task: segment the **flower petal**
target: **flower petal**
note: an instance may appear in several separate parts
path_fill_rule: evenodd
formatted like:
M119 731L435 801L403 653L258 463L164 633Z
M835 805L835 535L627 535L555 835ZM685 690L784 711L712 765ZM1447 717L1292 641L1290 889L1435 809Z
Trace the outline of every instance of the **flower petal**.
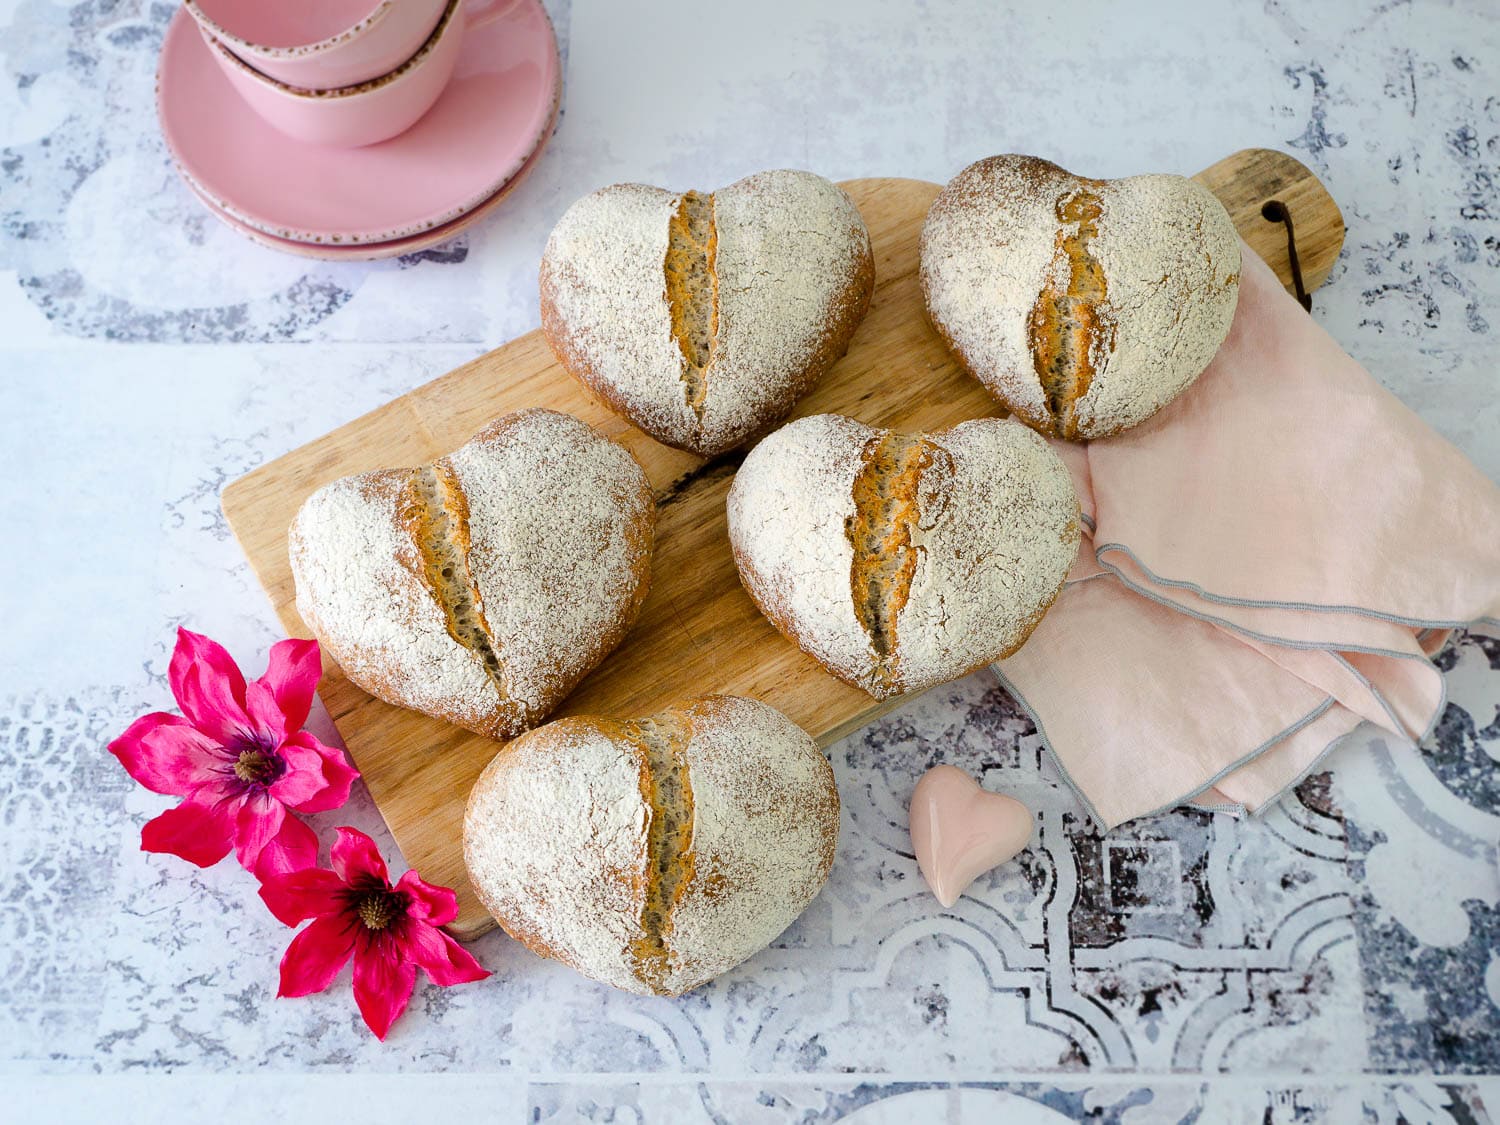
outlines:
M422 879L415 870L409 870L398 880L397 889L407 893L409 904L408 915L415 920L438 926L451 922L456 917L458 910L456 895L452 889L431 884Z
M245 680L234 660L222 646L208 637L180 628L168 674L170 687L184 715L201 730L220 741L229 741L219 730L224 699L230 700L229 713L242 720L244 713Z
M235 809L231 801L214 800L200 802L199 795L194 795L172 809L167 810L143 826L141 838L143 851L176 855L200 867L213 866L227 855L233 842Z
M286 925L294 926L307 919L321 915L342 913L345 908L344 892L347 888L344 883L334 872L322 868L310 867L301 870L265 877L258 893L273 915Z
M267 671L256 682L275 704L277 717L281 723L278 740L300 729L306 721L322 671L319 645L315 640L287 639L274 644L269 653ZM253 698L260 693L251 693L250 703L253 709L264 706ZM251 718L258 717L252 709Z
M490 975L478 962L451 937L435 927L414 921L408 923L400 939L406 955L425 971L434 984L445 987L483 979Z
M262 792L249 793L240 804L235 820L235 845L237 858L245 870L254 872L262 850L280 831L286 815L285 807Z
M263 742L244 710L243 687L236 696L233 683L205 664L197 663L188 667L182 677L182 690L178 698L179 705L192 724L214 741L228 746L247 742L257 744Z
M415 984L416 965L405 959L396 943L390 940L366 940L357 942L354 961L353 986L354 997L366 1024L377 1037L383 1040L394 1022L406 1008Z
M182 797L214 777L227 758L222 748L200 732L186 718L158 711L139 718L107 747L133 779L154 792Z
M286 772L268 789L272 797L301 812L320 812L338 808L347 802L352 784L359 774L347 761L343 752L320 742L309 733L302 731L292 735L281 744L279 751L286 766Z
M278 997L299 997L326 990L352 955L355 947L354 932L351 921L342 915L327 915L316 919L292 939L280 963L280 981Z
M265 878L313 867L317 864L318 838L312 828L292 814L285 813L278 833L261 849L253 871L258 878Z
M257 681L253 681L246 687L245 710L249 724L258 742L274 745L280 742L291 729L284 715L270 690Z
M337 832L338 838L331 848L331 864L334 871L347 883L354 885L357 880L375 878L389 887L388 870L374 842L368 835L350 827L338 827Z
M319 797L328 786L324 777L322 756L299 740L301 735L296 735L281 743L276 752L283 765L283 772L268 788L269 796L288 807L298 807Z
M236 694L242 694L245 683L244 678L232 656L221 645L204 635L179 627L175 646L168 673L169 683L175 695L182 678L189 667L198 663L206 664L234 686Z

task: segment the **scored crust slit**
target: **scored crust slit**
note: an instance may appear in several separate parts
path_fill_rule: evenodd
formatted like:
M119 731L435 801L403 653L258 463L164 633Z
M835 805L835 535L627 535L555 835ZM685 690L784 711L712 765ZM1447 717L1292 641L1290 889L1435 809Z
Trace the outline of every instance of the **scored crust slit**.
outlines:
M1091 252L1089 244L1096 237L1103 206L1097 193L1085 187L1059 198L1055 207L1060 226L1056 238L1056 250L1047 283L1031 309L1029 341L1033 362L1061 438L1077 438L1076 404L1088 391L1094 375L1115 347L1116 316L1108 301L1108 286L1101 263Z
M642 796L651 812L647 840L647 883L640 919L641 936L632 943L631 952L638 977L660 994L673 964L667 940L672 928L672 914L696 868L692 848L694 816L692 786L683 750L692 733L690 721L682 712L668 712L626 724L628 737L633 738L645 753L647 766L642 775Z
M845 522L852 551L851 590L855 615L868 637L875 657L873 675L882 688L890 690L899 679L897 621L908 600L920 549L912 535L918 524L917 496L920 475L932 462L935 449L918 437L887 430L867 445L863 465L853 484L854 514Z
M664 266L667 298L672 322L672 333L683 356L682 379L685 401L697 420L693 438L702 441L702 423L709 370L715 357L719 323L718 279L716 270L717 236L712 195L692 191L685 193L670 222L669 243Z
M449 635L480 658L503 707L512 706L498 645L484 616L483 603L470 568L469 509L450 466L440 462L413 469L403 497L400 516L416 545L423 565L422 574L432 595L446 617ZM527 717L523 706L516 720L525 724Z

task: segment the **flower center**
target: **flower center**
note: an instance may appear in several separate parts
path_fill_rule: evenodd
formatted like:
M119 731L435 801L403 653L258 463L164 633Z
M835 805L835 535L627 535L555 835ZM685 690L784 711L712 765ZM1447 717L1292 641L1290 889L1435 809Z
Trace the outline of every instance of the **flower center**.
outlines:
M267 784L274 780L281 771L281 762L274 756L257 749L246 749L241 751L234 767L235 776L241 781L252 784Z
M357 911L360 919L367 929L378 932L387 928L405 909L404 896L396 892L385 890L377 890L365 893L358 902Z

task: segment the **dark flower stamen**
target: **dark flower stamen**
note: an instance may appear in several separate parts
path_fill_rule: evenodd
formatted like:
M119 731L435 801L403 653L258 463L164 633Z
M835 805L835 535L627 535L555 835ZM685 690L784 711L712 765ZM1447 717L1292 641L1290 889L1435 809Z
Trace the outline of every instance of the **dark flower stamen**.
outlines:
M257 749L246 749L241 752L234 766L235 777L244 782L254 784L267 784L276 779L280 772L281 762L275 757Z
M389 926L405 908L404 896L394 892L381 890L365 893L358 901L357 912L364 926L371 931L381 931Z

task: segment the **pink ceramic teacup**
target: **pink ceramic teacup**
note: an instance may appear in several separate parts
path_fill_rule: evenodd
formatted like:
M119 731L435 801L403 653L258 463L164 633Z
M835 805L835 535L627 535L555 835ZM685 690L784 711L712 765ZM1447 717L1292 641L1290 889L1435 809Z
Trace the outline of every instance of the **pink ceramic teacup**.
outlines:
M392 72L417 53L432 34L446 6L446 0L184 0L189 11L202 30L260 72L287 85L313 90L334 89L361 84Z
M434 32L416 54L395 71L367 83L333 90L314 91L292 87L259 73L218 42L209 41L216 62L240 95L263 119L288 136L311 143L337 147L359 147L390 139L416 123L438 99L454 72L467 23L477 26L497 18L512 4L509 0L449 0Z

